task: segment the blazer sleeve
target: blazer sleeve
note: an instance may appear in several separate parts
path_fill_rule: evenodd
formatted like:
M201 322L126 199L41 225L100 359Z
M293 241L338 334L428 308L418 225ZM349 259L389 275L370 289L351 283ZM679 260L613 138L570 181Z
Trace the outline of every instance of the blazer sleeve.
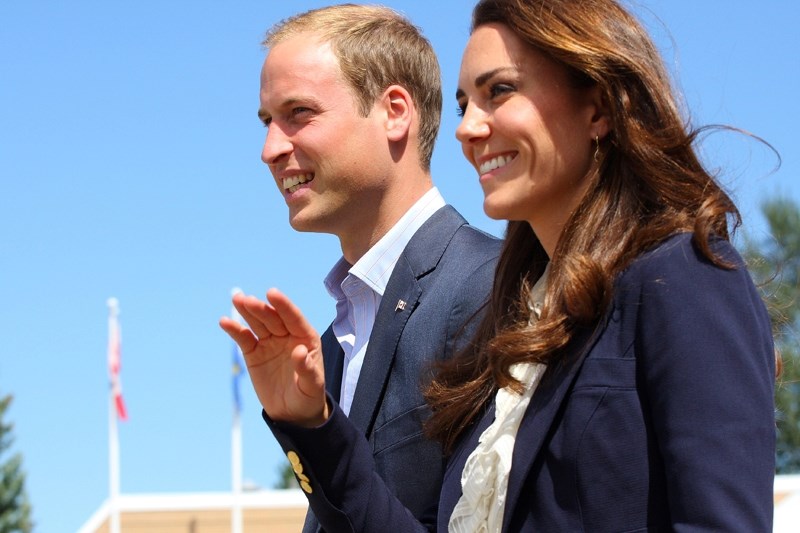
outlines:
M385 533L390 529L394 531L427 533L434 530L434 526L426 527L388 490L383 480L376 472L371 450L366 438L359 432L329 394L328 401L332 408L331 417L321 426L309 429L271 420L262 410L262 415L279 443L287 454L302 488L306 493L310 506L324 531L341 533Z
M772 531L775 435L774 410L775 357L769 318L764 305L741 259L729 243L720 241L713 246L724 258L737 264L736 269L728 270L715 266L699 255L689 239L685 239L658 252L663 256L644 261L640 272L632 274L640 288L637 319L637 357L655 435L665 468L667 499L674 531Z

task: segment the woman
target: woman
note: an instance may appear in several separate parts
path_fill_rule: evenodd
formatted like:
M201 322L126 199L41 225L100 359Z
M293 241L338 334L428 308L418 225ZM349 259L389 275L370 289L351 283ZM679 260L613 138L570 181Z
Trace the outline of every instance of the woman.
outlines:
M493 531L622 531L684 529L771 531L774 464L773 386L775 368L769 318L742 262L729 242L728 223L739 224L737 207L702 166L691 147L697 132L686 133L660 58L641 26L613 0L482 0L474 9L472 34L464 54L457 97L463 118L456 134L467 158L479 172L487 215L510 221L498 268L490 310L473 352L444 368L427 394L434 412L429 431L451 451L440 508L454 531L479 531L483 522Z
M736 206L699 162L692 146L697 134L684 127L659 55L638 22L613 0L480 0L474 10L472 34L463 56L457 98L463 118L457 132L465 155L478 171L488 216L510 220L488 312L471 350L440 369L427 394L433 413L427 429L449 452L438 511L438 531L655 531L668 530L771 531L774 463L773 389L775 365L769 318L742 262L729 241L729 230L740 223ZM337 511L318 518L331 531L425 530L387 491L373 469L369 445L331 400L299 419L327 420L313 428L269 421L302 476L334 498ZM282 295L272 291L268 307L251 298L236 301L243 315L279 331L311 335L299 311ZM291 350L297 389L319 391L320 362L301 347Z

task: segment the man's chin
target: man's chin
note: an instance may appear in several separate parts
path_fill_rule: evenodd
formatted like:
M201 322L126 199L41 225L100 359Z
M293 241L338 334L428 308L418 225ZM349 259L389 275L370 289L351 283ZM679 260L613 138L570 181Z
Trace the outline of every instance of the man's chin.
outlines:
M295 231L302 232L324 232L323 224L318 221L310 219L307 217L296 215L289 215L289 224Z

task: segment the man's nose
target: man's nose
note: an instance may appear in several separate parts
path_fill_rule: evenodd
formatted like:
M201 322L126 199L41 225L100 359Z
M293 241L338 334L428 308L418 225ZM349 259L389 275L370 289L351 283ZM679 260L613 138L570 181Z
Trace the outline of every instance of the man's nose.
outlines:
M291 152L293 148L292 143L288 135L281 129L279 125L273 123L268 126L267 133L262 151L261 158L264 163L271 165L280 162L280 160Z

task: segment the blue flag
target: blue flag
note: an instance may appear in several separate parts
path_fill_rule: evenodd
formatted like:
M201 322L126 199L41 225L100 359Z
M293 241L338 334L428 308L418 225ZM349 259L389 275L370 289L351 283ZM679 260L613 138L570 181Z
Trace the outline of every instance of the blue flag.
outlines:
M232 383L234 406L237 413L241 412L241 407L240 382L245 372L245 363L240 349L234 341L232 348Z

